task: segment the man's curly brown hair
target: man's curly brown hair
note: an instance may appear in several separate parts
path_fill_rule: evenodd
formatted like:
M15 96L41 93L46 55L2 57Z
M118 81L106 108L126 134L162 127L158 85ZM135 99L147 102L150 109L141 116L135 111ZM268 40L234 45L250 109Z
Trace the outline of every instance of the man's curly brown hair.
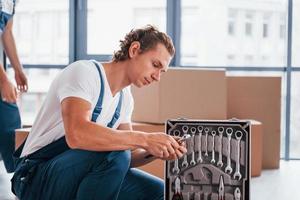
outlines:
M116 62L127 60L129 57L129 49L132 43L132 42L137 41L140 43L140 53L143 53L151 49L155 48L158 43L163 44L166 48L172 57L175 53L175 49L173 43L171 39L166 33L160 32L157 28L152 25L147 25L146 27L132 30L125 36L124 40L120 40L120 50L114 52L114 54L112 60Z

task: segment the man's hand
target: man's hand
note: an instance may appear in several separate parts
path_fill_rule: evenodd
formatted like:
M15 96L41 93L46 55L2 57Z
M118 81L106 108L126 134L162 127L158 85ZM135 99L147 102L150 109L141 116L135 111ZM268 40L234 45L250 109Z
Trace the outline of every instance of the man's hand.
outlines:
M155 157L160 158L166 160L172 160L183 156L187 151L184 144L183 143L181 144L173 137L164 133L156 132L158 133L147 133L145 136L147 137L146 140L147 145L146 145L145 149L147 152Z
M23 71L24 70L17 70L19 71L15 71L15 78L17 85L18 90L21 92L27 92L28 88L28 85L26 76Z
M0 84L1 96L3 101L10 103L15 103L17 99L17 91L15 86L7 79L7 80L1 82Z

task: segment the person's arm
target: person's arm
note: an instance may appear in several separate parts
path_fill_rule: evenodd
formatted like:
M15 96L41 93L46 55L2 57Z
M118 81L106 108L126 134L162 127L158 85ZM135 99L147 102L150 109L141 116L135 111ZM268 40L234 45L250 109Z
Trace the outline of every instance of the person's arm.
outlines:
M142 166L153 161L157 159L158 158L152 155L144 149L140 148L136 148L138 149L133 149L131 152L131 167L137 167ZM186 150L183 144L178 148L180 149L175 149L175 154L171 154L167 157L159 158L160 159L167 160L171 160L182 157L185 152L186 154ZM120 124L118 128L120 130L133 130L132 128L132 124L130 123L126 123L124 124Z
M15 86L11 83L6 74L3 67L0 64L0 91L2 100L7 102L10 103L15 103L17 98L17 92Z
M26 92L28 88L27 78L26 77L23 71L23 68L21 64L18 56L15 42L12 30L13 24L13 19L9 20L6 26L2 35L2 38L4 50L6 54L9 59L12 66L15 72L15 79L17 84L17 88L22 92Z
M138 149L133 149L131 152L131 167L138 167L144 165L153 161L158 158L153 156L149 157L150 154L145 150L141 148L136 148ZM132 125L131 123L128 123L124 124L120 124L118 128L118 130L134 130L132 129Z
M91 105L88 101L77 97L68 97L63 99L61 103L63 121L66 134L66 141L70 148L77 149L81 149L93 151L102 151L131 150L139 148L145 149L151 155L162 158L167 157L175 153L175 149L178 149L180 146L176 140L172 137L163 133L145 133L140 131L124 130L116 130L102 126L90 121Z

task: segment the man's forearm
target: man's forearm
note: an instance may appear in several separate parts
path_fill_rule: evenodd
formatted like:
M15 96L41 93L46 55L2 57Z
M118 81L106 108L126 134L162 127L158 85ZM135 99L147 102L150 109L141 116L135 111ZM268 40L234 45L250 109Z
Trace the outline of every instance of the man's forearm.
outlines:
M71 148L75 148L94 151L112 151L133 149L140 148L145 146L144 137L142 132L127 130L116 130L102 126L100 126L95 123L88 121L86 121L81 124L74 125L74 127L69 130L66 130L66 136L68 144Z
M12 66L16 72L20 71L22 68L17 52L16 46L14 38L12 31L12 20L10 20L7 25L7 26L2 35L2 39L5 52L9 59Z

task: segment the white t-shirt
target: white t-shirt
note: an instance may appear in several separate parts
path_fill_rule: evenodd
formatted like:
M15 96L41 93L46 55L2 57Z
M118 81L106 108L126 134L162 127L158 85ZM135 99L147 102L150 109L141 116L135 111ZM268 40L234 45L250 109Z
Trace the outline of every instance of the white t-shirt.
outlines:
M61 103L66 97L79 97L91 103L91 114L94 109L99 97L101 85L99 73L93 61L89 60L83 60L72 63L68 66L54 79L48 92L45 100L35 120L22 152L21 157L32 153L52 142L57 140L66 134L65 133L62 116ZM102 75L105 93L104 94L101 114L97 117L97 123L106 127L111 120L113 116L119 100L120 93L116 94L113 98L103 66L98 62ZM134 105L133 98L129 87L123 88L123 98L120 117L112 128L116 129L121 123L131 123L131 117Z

